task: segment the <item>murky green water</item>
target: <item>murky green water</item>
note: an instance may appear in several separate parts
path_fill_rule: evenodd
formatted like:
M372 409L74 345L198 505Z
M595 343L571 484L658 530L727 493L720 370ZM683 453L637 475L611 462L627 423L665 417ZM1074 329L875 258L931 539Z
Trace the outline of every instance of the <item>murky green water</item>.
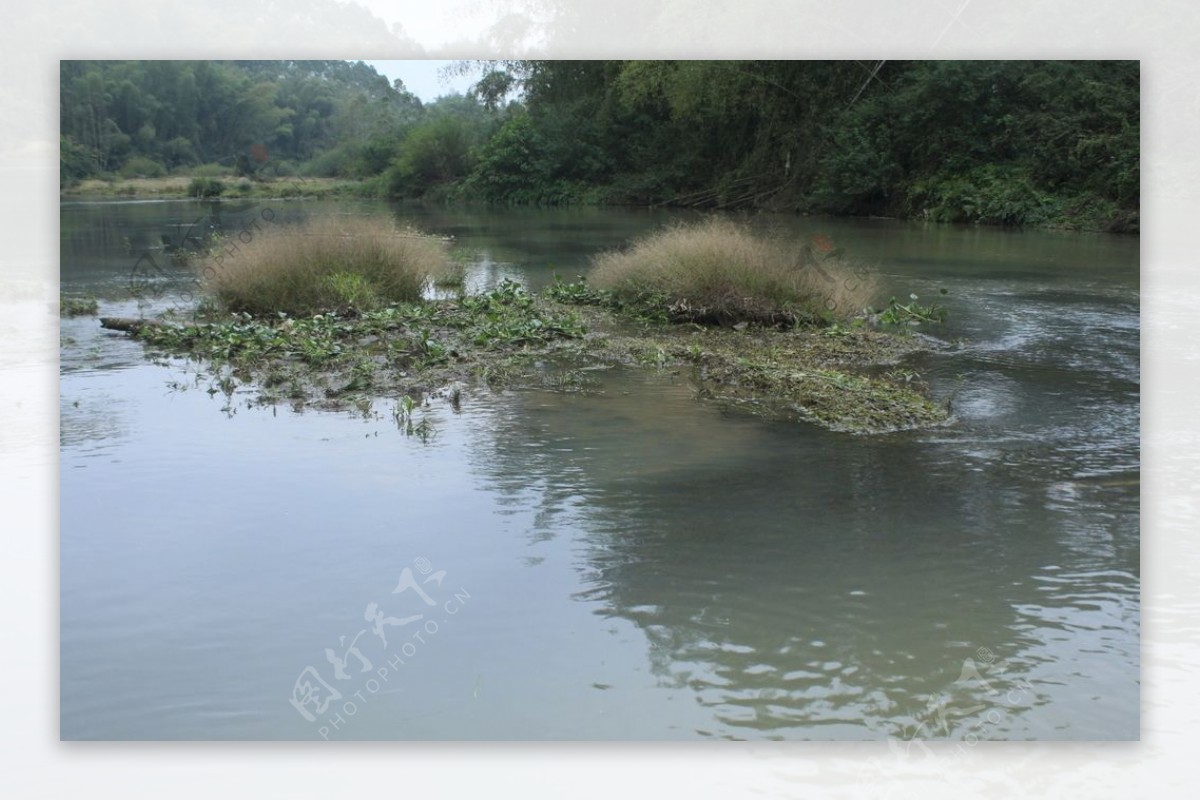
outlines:
M955 424L936 431L860 438L730 413L696 401L685 374L601 372L593 394L469 392L458 411L438 402L423 411L439 432L426 444L396 431L388 398L357 416L252 407L246 394L225 398L194 365L149 363L140 346L86 318L63 321L61 444L61 733L64 738L424 739L691 738L888 739L906 750L922 739L1133 739L1139 731L1139 332L1137 240L1093 235L960 229L887 222L776 218L762 224L800 236L819 233L876 264L890 288L929 297L944 286L951 318L942 335L965 346L915 364L939 396L954 394ZM265 207L224 204L217 224L207 204L64 204L62 214L62 288L97 293L105 314L135 314L130 275L152 311L175 304L187 285L161 249L219 226L234 234ZM396 211L472 253L471 287L514 276L535 286L586 270L588 256L674 218L670 213L588 210L508 212ZM380 205L276 204L276 224L313 211L380 212Z

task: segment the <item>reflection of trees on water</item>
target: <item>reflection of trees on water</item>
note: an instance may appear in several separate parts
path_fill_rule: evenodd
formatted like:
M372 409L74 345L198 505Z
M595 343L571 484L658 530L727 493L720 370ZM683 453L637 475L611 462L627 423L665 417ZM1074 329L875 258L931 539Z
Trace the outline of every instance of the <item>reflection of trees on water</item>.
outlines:
M77 286L88 284L105 284L114 288L107 294L152 298L194 286L196 275L190 261L210 247L215 235L236 236L266 207L262 201L235 201L219 202L100 204L67 204L61 214L61 278Z
M566 280L574 280L577 275L589 271L591 258L599 252L625 246L634 237L675 220L692 218L693 214L676 210L622 210L580 207L508 210L489 209L485 212L457 209L447 211L436 208L399 206L395 212L398 221L435 234L452 237L456 249L473 257L468 277L468 288L491 287L507 276L538 289L550 282L556 274Z
M666 388L626 379L595 398L534 393L517 395L492 425L494 440L478 452L479 469L504 504L537 512L531 541L578 532L581 589L575 600L595 605L596 614L632 620L647 637L651 667L662 683L690 688L697 702L712 709L715 735L870 738L910 734L989 738L1054 736L1031 708L1052 702L1049 687L1023 683L1023 677L1053 675L1054 650L1045 648L1046 626L1070 629L1100 596L1124 595L1136 602L1136 581L1112 577L1113 565L1136 568L1136 495L1124 514L1048 506L1041 478L1010 471L966 470L950 448L913 443L913 435L856 439L799 425L728 416L693 401L684 381ZM1045 568L1068 577L1056 590ZM1080 550L1081 533L1092 538L1096 551ZM1051 719L1080 712L1050 712ZM1107 580L1091 574L1103 566Z

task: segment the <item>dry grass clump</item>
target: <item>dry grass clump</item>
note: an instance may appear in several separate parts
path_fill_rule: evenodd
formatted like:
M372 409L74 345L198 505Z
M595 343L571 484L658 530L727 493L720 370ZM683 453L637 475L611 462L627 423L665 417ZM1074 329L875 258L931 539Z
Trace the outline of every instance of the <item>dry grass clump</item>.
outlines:
M667 306L671 319L725 325L743 322L789 326L848 318L869 305L876 291L870 275L864 269L854 270L837 253L757 235L746 226L724 218L712 218L698 224L672 226L637 241L627 250L604 253L595 258L590 283L635 303L652 299Z
M331 311L342 313L370 311L392 302L419 301L428 282L451 267L445 241L396 227L392 220L378 217L329 217L315 218L297 226L269 225L254 233L250 242L220 249L204 265L204 283L227 310L262 315L279 313L302 315Z

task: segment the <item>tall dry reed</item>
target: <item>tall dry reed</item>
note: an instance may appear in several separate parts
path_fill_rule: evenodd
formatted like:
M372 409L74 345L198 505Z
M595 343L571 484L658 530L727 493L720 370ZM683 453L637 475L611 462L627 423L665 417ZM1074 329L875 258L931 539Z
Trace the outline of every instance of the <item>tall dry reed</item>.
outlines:
M206 262L205 285L226 309L260 315L282 312L297 315L325 312L362 312L393 302L419 301L428 282L450 268L446 242L417 232L398 228L392 220L380 217L325 216L311 219L300 225L272 225L254 233L253 240Z
M639 240L626 250L607 252L594 258L590 281L595 286L632 298L656 297L671 307L674 318L725 324L743 321L777 324L792 324L850 317L871 303L877 289L866 270L854 268L835 253L823 253L811 247L754 233L748 226L723 218L711 218L701 223L671 226Z

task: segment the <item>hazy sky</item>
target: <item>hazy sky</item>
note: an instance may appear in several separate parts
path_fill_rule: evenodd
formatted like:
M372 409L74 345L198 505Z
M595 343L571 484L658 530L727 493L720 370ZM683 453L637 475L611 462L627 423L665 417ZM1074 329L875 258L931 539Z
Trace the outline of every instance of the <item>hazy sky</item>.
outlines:
M464 93L475 80L470 76L454 77L448 82L440 81L439 70L453 63L449 60L394 61L380 60L367 60L366 62L391 81L400 77L408 90L425 102L434 100L440 96L456 92Z
M443 55L464 52L478 52L479 47L468 44L480 40L501 15L502 7L487 0L356 0L357 4L366 8L399 35L414 41L427 52ZM406 87L423 101L431 101L442 95L465 91L473 81L469 78L457 78L448 83L439 81L438 70L454 62L432 59L421 61L393 61L371 60L366 61L391 80L397 77L404 81Z
M403 30L403 34L431 52L443 47L475 40L494 23L501 12L495 4L482 0L368 0L356 0L357 4L366 8L394 30L398 26Z

